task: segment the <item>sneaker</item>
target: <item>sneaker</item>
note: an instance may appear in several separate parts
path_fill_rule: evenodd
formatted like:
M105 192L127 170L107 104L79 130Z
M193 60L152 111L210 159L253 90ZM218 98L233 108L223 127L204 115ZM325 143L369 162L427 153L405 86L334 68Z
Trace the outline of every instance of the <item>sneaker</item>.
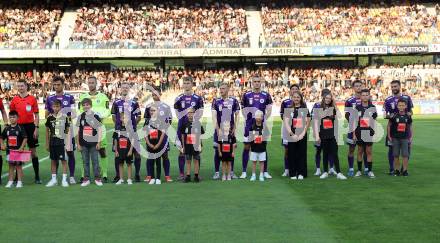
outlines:
M148 182L147 183L151 181L152 177L151 179L151 176L146 176L144 180L144 182Z
M254 175L252 175L250 179L250 181L256 181L256 176ZM240 178L241 178L241 177L240 176Z
M368 168L365 168L364 171L364 175L366 175L366 177L369 173L369 172Z
M103 186L103 182L99 179L97 179L96 181L95 179L95 184L99 187Z
M305 178L301 175L298 175L297 179L299 180L303 180Z
M90 180L83 180L82 184L81 182L81 187L85 187L90 185Z
M81 185L84 181L84 177L81 177L79 181L80 184L81 182Z
M398 170L396 170L393 172L394 176L400 176L400 171Z
M246 172L242 172L241 177L240 175L240 179L246 179L247 175L247 173Z
M320 179L325 179L329 177L327 176L329 176L327 172L324 172L320 177Z
M287 177L289 174L289 170L285 170L283 174L282 173L282 177Z
M226 175L223 175L222 177L222 181L226 181Z
M42 184L42 181L38 178L36 179L35 180L35 184Z
M69 183L72 185L76 184L75 178L74 177L70 177L69 179Z
M236 173L232 172L231 173L230 177L231 175L231 179L238 179L240 178L236 175L234 174Z
M407 170L405 170L404 172L403 170L402 176L406 177L410 175L409 174Z
M120 177L118 176L114 177L114 178L112 182L115 183L119 182L120 181Z
M347 174L348 177L353 177L354 175L354 170L353 169L349 169L348 173Z
M264 175L260 175L259 177L259 181L262 182L266 181L265 180L265 176Z
M264 177L268 179L272 179L272 177L268 172L264 172Z
M186 180L186 176L185 178L184 174L180 174L178 178L179 182L180 181Z
M134 182L130 179L127 179L127 183L128 185L132 185L133 183Z
M317 168L315 174L313 175L318 176L322 175L321 174L321 172L320 168Z
M22 188L23 186L23 185L22 181L17 181L16 188Z
M334 168L330 168L329 173L327 174L332 175L337 175L337 174Z
M338 173L336 176L337 179L341 180L345 180L348 178L346 177L341 173Z
M297 180L297 177L295 176L289 178L292 180Z
M394 176L394 169L390 169L390 170L387 174L391 176Z
M227 181L231 181L232 179L231 175L228 175L227 177Z
M135 175L135 182L137 182L137 183L141 181L141 180L139 175Z
M149 185L154 185L156 180L154 178L149 181Z
M375 176L373 172L371 171L368 172L368 177L371 178L375 178Z
M215 172L214 176L211 178L214 180L219 180L220 179L220 175L219 172Z
M14 184L14 182L12 181L8 181L5 187L6 188L12 188Z
M191 177L190 176L186 176L184 180L185 183L191 182Z
M156 180L155 184L158 185L162 184L161 183L161 180L160 179L156 179Z
M56 179L52 178L46 185L46 187L52 187L58 185L58 183Z
M200 177L196 176L198 177L194 177L194 182L198 183L199 181L200 183Z
M120 179L114 184L119 185L120 185L124 183L124 180Z
M107 177L103 177L102 180L103 183L108 183L108 178Z
M69 182L68 184L67 180L62 180L62 187L69 187Z
M357 171L355 175L355 177L361 177L362 176L362 172L361 171Z
M173 181L170 176L165 176L165 180L168 184L168 182L172 182Z

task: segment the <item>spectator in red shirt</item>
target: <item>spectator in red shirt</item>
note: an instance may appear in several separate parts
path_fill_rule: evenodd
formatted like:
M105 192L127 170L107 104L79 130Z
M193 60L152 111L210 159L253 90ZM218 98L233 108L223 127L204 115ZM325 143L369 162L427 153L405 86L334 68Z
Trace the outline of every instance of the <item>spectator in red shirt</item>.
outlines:
M28 94L28 86L26 80L22 79L18 80L16 85L18 93L12 100L10 104L10 111L16 110L18 114L18 124L22 126L26 133L28 138L27 142L28 146L32 153L32 164L34 169L35 175L35 183L40 184L42 183L39 176L39 161L36 152L36 147L38 147L38 139L39 117L39 110L37 101L35 97Z

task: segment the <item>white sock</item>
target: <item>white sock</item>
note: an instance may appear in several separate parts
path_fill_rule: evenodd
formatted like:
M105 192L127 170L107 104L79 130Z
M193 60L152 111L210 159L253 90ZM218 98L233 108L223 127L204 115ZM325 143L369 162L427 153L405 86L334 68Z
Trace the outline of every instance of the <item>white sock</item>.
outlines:
M260 176L261 178L264 174L265 173L260 172Z
M56 180L56 174L52 174L52 180Z
M67 178L67 174L63 174L62 177L62 178L64 182Z
M256 176L256 173L252 173L252 176Z

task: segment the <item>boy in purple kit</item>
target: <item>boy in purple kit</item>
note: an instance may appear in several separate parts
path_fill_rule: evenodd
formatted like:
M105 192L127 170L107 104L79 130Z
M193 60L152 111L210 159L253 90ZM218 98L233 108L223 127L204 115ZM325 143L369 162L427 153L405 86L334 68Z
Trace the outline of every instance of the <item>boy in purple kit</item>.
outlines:
M193 92L193 81L192 77L185 77L183 83L184 93L178 96L175 101L174 106L175 111L178 119L177 132L176 145L181 151L183 144L181 138L182 133L180 133L182 125L188 121L187 113L189 108L191 108L195 110L194 120L199 120L203 114L203 109L204 105L203 98L197 95ZM185 155L181 152L178 159L179 169L179 180L184 180L185 159Z
M75 100L73 96L64 92L64 85L65 81L64 78L58 76L53 78L52 83L55 94L48 96L45 105L45 117L47 118L49 115L54 113L53 107L53 103L57 100L61 102L61 113L66 114L71 123L72 117L72 111L75 107ZM66 151L68 161L69 173L69 184L75 184L76 182L74 177L75 173L75 158L74 154L75 148L75 140L73 137L73 127L72 125L70 132L72 143L71 151Z
M392 95L387 98L384 103L384 109L385 119L390 119L398 113L399 113L398 108L398 102L400 99L406 102L406 107L405 112L410 116L412 116L413 103L410 97L401 93L401 84L399 80L395 80L391 82L391 87ZM394 170L399 168L394 168L394 158L392 146L392 141L386 140L386 144L389 148L388 152L389 168L389 175L394 175ZM408 150L410 155L410 147L408 144ZM388 138L388 134L387 137Z
M272 99L269 93L261 90L261 78L256 76L252 78L252 84L253 90L245 93L242 98L242 113L245 118L244 141L244 147L243 151L242 160L243 171L239 179L244 179L248 176L246 172L249 159L251 141L249 137L249 132L251 127L255 120L255 113L260 110L263 114L263 123L270 116L272 109ZM268 179L272 178L267 171L267 158L264 162L264 177Z
M138 102L128 97L128 94L130 87L128 83L122 83L120 89L121 97L115 100L113 104L111 109L112 119L114 123L115 127L115 133L121 128L122 124L122 120L121 113L130 114L128 117L131 122L131 127L125 127L128 133L130 138L133 138L132 144L134 148L133 150L135 171L135 182L140 182L140 175L141 159L139 151L139 140L137 137L137 125L141 119L141 113ZM119 180L119 164L115 159L115 169L116 175L112 182L117 183Z
M214 155L215 173L213 177L214 181L220 179L219 171L220 167L220 159L218 147L218 142L220 137L231 135L235 137L236 124L238 124L239 120L239 113L240 107L239 103L237 99L229 96L229 87L227 83L222 83L220 86L220 93L221 97L213 100L212 107L212 117L215 130L213 139ZM223 134L220 124L227 123L229 122L229 129L228 134ZM233 180L237 178L234 173L234 161L231 157L231 176Z

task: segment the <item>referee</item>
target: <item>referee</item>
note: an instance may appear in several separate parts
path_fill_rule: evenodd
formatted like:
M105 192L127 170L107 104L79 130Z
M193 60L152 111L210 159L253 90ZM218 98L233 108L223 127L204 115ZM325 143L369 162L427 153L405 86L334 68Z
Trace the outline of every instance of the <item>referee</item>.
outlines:
M39 110L37 101L35 97L28 94L28 85L26 80L21 79L16 83L18 94L12 100L10 104L10 111L16 111L18 114L18 124L22 126L27 134L28 140L27 139L28 146L31 151L32 159L32 163L35 174L35 183L40 184L42 183L39 176L39 161L36 152L36 147L38 147L38 140Z

